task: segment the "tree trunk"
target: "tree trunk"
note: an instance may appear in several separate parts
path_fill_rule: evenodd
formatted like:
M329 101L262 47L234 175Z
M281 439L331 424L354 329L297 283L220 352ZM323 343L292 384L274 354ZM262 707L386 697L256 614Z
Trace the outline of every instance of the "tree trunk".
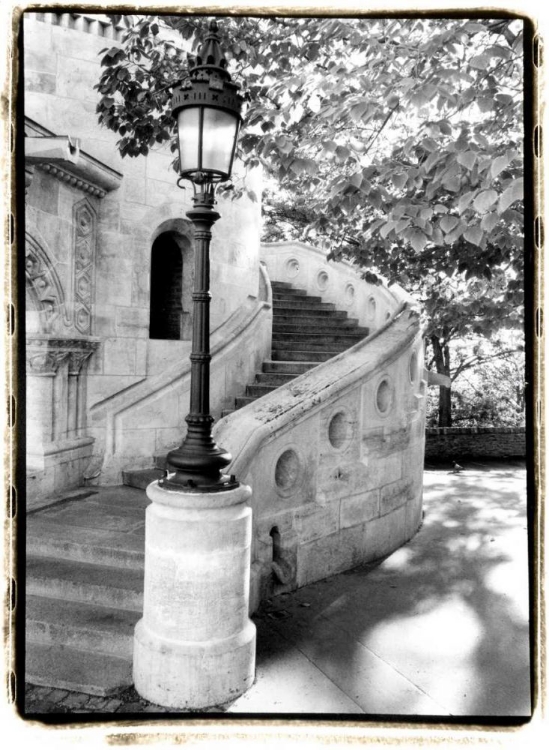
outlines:
M440 340L437 336L431 336L430 338L433 349L434 356L437 373L450 376L450 353L448 345L442 346ZM451 404L451 387L440 386L439 391L438 427L450 427L452 423Z

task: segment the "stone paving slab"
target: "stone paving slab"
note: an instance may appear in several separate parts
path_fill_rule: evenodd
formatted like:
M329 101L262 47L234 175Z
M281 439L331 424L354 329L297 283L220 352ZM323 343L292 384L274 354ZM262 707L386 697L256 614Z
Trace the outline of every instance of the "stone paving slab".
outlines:
M258 626L257 678L250 691L231 705L212 709L205 713L245 715L280 714L423 716L527 717L530 712L528 617L528 561L526 515L526 473L522 463L470 463L458 474L445 467L424 472L424 522L419 532L409 543L382 561L355 569L265 602L255 618ZM57 692L29 685L27 692L27 712L39 713L182 713L152 705L139 697L132 688L104 699L82 694Z

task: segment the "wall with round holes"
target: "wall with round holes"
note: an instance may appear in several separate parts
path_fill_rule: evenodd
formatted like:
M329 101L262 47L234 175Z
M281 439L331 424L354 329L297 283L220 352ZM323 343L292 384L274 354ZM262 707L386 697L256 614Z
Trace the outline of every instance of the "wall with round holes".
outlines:
M270 592L288 591L390 553L413 536L421 521L423 455L425 435L425 382L422 376L422 338L417 317L400 315L375 337L364 340L344 358L325 362L262 399L262 404L233 413L216 439L236 456L241 442L250 463L235 465L241 479L256 489L252 501L255 522L252 576L252 610ZM273 545L270 532L275 525L278 529L276 570L292 572L277 582L271 568ZM263 437L254 445L254 429L258 429Z

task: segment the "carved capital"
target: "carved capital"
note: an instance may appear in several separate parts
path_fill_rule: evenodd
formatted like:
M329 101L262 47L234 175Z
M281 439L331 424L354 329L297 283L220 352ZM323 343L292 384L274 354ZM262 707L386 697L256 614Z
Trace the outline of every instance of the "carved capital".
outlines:
M53 338L33 336L27 338L27 373L38 375L55 374L64 361L68 360L69 371L70 375L78 375L84 363L99 346L99 340L72 338Z

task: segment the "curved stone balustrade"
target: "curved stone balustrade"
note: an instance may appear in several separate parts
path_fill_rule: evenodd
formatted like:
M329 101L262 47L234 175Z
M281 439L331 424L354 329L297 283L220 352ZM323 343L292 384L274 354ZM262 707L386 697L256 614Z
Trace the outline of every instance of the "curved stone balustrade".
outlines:
M213 434L217 442L230 451L234 458L228 470L253 488L254 544L252 555L251 606L252 612L264 596L293 589L388 554L408 540L419 528L421 517L426 383L423 378L423 355L419 311L402 290L391 288L391 317L374 332L348 350L219 421Z

